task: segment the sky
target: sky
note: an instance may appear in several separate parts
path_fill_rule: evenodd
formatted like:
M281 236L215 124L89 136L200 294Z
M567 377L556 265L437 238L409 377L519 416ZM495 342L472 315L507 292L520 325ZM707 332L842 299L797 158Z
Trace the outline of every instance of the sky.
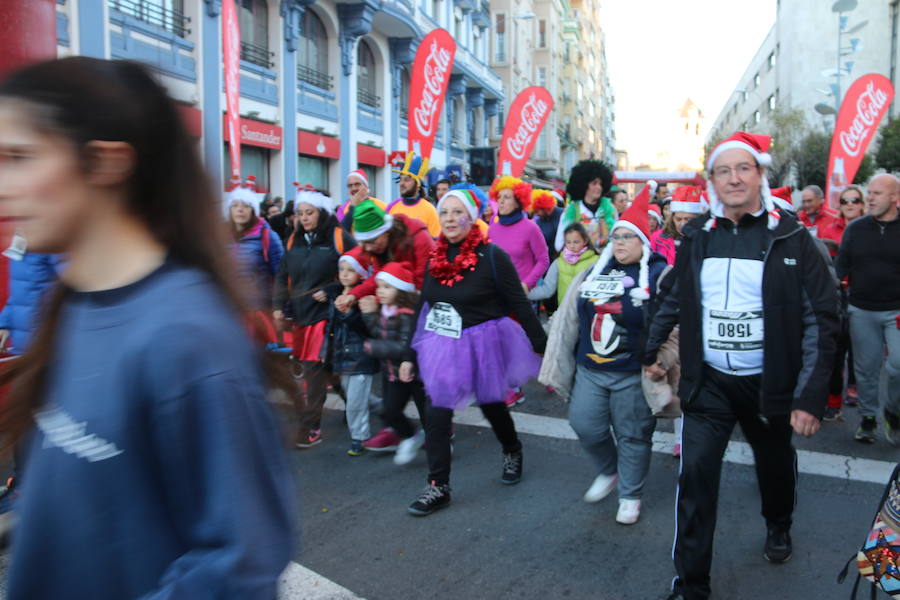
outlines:
M709 128L738 84L741 76L775 21L776 0L602 0L601 12L606 40L606 56L616 100L616 147L627 151L632 165L654 157L653 132L665 126L687 98L691 98L705 114Z

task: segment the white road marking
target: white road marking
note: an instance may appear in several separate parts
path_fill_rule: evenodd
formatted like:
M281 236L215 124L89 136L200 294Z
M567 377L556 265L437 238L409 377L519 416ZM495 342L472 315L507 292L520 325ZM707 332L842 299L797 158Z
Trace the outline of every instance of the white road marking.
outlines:
M360 596L324 577L310 570L295 562L291 562L282 574L279 583L278 600L362 600Z
M803 474L824 476L859 482L885 484L896 464L888 461L858 458L835 454L803 450L798 450L798 462L799 472ZM518 432L528 434L561 439L578 440L566 419L536 415L515 411L511 411ZM744 465L754 465L751 447L746 442L730 441L725 454L724 461ZM477 407L471 406L465 410L456 412L454 422L458 424L489 428L490 426ZM653 452L670 454L674 445L674 433L656 431L653 437ZM336 395L330 394L326 403L327 409L344 410L344 403ZM417 418L418 414L414 405L410 403L406 409L406 414L411 418Z

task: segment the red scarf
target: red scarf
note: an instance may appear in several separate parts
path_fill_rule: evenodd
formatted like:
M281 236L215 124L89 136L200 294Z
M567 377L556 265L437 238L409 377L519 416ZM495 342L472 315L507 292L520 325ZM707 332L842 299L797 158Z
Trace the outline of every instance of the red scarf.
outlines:
M449 242L442 233L430 254L430 267L429 272L438 283L450 287L463 279L463 271L472 271L479 260L474 250L479 244L491 242L482 233L477 225L472 228L460 247L459 253L452 262L447 260Z

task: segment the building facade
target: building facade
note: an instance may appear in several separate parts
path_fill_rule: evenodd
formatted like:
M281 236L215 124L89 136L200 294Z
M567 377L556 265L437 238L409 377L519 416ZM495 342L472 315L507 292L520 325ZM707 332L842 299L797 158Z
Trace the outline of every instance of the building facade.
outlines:
M488 29L491 23L488 2L479 0L369 0L341 4L331 0L238 0L241 31L240 96L242 175L256 175L261 188L276 196L293 197L293 180L329 190L336 199L343 199L346 174L360 167L368 173L373 195L393 199L398 193L386 161L392 150L406 151L409 72L419 40L439 26L451 32L458 46L443 116L430 162L439 169L455 166L465 168L466 148L486 145L504 94L500 78L488 66ZM138 60L154 67L174 98L181 103L186 122L199 143L212 178L224 182L227 177L227 145L223 125L225 102L222 62L221 0L57 0L57 39L59 56L80 55Z
M774 128L772 117L777 109L799 109L810 125L820 127L829 132L833 130L834 116L845 93L854 80L867 73L879 73L889 78L896 89L900 83L897 72L898 50L898 0L862 0L838 3L809 0L779 0L776 21L742 75L736 87L710 129L707 144L725 138L737 129L769 134ZM887 121L897 114L900 100L896 97ZM836 7L850 10L839 13L832 11Z

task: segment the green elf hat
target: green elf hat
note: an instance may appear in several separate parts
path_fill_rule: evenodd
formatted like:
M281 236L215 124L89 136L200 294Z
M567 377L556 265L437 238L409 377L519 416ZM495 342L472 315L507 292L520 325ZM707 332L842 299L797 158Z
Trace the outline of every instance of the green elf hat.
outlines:
M354 236L358 241L362 242L371 240L390 230L393 223L393 217L380 208L370 199L366 199L354 208L353 215L353 230Z
M471 190L467 189L455 189L446 193L437 204L437 211L440 212L442 206L448 198L456 198L460 200L467 211L472 221L474 221L479 218L481 208L479 200Z
M416 156L414 152L410 151L406 156L405 162L402 168L398 170L394 168L393 172L399 175L407 175L412 177L417 180L420 185L424 183L426 177L430 169L428 159Z

